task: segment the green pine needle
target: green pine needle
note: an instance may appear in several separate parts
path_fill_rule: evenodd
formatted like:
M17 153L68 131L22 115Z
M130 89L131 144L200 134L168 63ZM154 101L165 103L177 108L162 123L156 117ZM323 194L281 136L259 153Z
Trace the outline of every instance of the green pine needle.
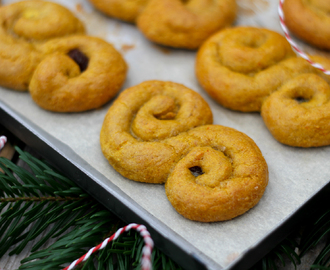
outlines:
M4 173L0 173L0 258L10 249L9 255L18 254L24 249L29 242L36 239L39 235L44 234L33 246L31 255L21 261L20 269L37 270L59 270L83 255L92 247L100 243L124 225L120 220L77 186L70 180L61 174L45 161L40 160L16 147L19 156L28 166L29 170L20 167L8 160L0 157L0 167ZM139 270L142 251L144 243L138 232L132 231L121 236L102 250L93 255L84 264L81 269L93 270L100 269L115 269L124 270L133 268ZM171 260L155 248L152 253L153 261L153 269L163 269L163 265L169 269L182 269ZM40 250L48 239L59 237L55 243L46 248Z

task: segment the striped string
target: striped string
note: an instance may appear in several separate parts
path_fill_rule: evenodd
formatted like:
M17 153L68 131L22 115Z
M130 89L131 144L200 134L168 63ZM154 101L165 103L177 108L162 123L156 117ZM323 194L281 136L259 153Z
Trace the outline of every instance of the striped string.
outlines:
M292 47L300 56L306 60L314 67L320 70L326 74L326 75L330 75L330 71L326 70L323 66L311 60L309 56L307 55L300 49L298 47L291 37L288 30L287 26L285 24L283 9L283 6L284 0L280 0L279 2L278 11L280 20L280 24L284 32L286 38Z
M0 136L0 152L2 148L3 148L7 141L7 138L4 136Z
M151 255L154 244L152 239L151 238L149 233L144 225L140 225L132 223L122 228L121 228L114 234L110 237L106 239L100 244L97 246L92 248L84 255L80 258L71 263L70 265L63 269L64 270L71 270L80 263L85 261L94 253L99 250L101 250L105 248L109 242L116 239L123 233L132 229L134 229L140 233L140 234L143 238L145 245L143 248L142 252L141 269L144 270L150 270L152 269L151 260Z

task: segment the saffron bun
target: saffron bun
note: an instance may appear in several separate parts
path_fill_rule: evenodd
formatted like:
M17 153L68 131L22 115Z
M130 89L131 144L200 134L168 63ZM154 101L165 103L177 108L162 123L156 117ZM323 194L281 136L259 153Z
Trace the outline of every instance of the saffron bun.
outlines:
M240 215L244 213L253 207L258 203L262 196L268 183L268 168L266 162L254 141L246 135L234 129L218 125L210 125L198 127L188 132L189 135L200 140L198 147L192 148L176 165L169 177L165 185L166 194L173 207L182 215L189 219L202 222L210 222L228 220ZM203 173L196 176L191 173L191 168L199 168Z
M127 66L125 61L119 52L110 44L100 38L83 35L53 39L40 46L40 50L45 56L36 68L34 72L29 86L29 90L32 98L39 106L47 110L58 112L79 112L98 108L106 103L116 95L121 88L126 78Z
M329 117L326 85L330 84L330 77L312 66L304 59L296 56L291 49L290 45L283 36L270 30L251 27L236 27L220 31L211 37L202 45L197 54L196 61L196 75L200 84L206 92L220 104L228 109L244 112L261 112L266 125L277 140L284 144L299 147L312 147L330 145L328 121ZM320 56L310 56L313 61L319 63L327 69L330 69L330 60ZM317 92L316 85L320 86L320 92Z
M232 24L236 16L236 2L232 0L217 0L213 1L205 0L193 0L189 1L171 0L151 0L137 19L137 26L148 39L159 44L172 47L190 49L196 49L212 34Z
M164 183L166 180L173 166L182 155L193 145L197 143L193 138L185 136L187 131L201 125L211 124L213 120L212 112L209 106L199 94L188 88L180 84L171 82L155 81L148 81L124 90L113 103L106 115L102 126L100 138L101 146L104 155L112 166L125 177L139 182L158 183Z
M177 0L89 0L94 6L97 9L109 16L132 23L136 23L137 26L146 38L158 44L177 48L192 49L197 49L205 39L217 31L232 24L236 17L237 7L235 0L191 0L187 1Z
M102 152L113 168L125 177L134 181L159 184L165 183L166 194L171 204L180 214L189 219L204 222L213 222L231 219L244 213L257 204L264 192L268 182L268 168L260 150L250 137L234 129L218 125L212 125L213 118L212 113L208 105L199 94L184 86L173 82L148 81L124 90L109 109L105 117L100 134L100 141Z
M300 75L285 84L277 91L270 95L263 104L261 110L261 114L266 125L274 137L283 144L299 147L314 147L330 145L330 86L324 79L314 74Z
M67 9L57 4L50 2L35 0L30 0L26 1L18 2L8 5L0 6L0 85L13 89L21 91L28 91L29 82L36 67L43 57L37 48L39 44L47 41L53 38L76 34L80 34L85 32L84 25Z
M205 91L213 98L222 105L230 109L247 112L252 111L260 111L262 102L285 81L294 76L298 71L296 67L299 61L301 70L311 70L310 65L303 60L296 57L289 44L284 37L277 33L270 30L251 27L235 27L220 31L208 39L201 47L198 51L196 59L196 75L199 82Z
M283 7L283 11L285 19L285 23L289 29L293 33L298 37L311 44L319 48L329 50L330 48L330 1L324 0L285 0Z
M136 19L150 0L89 0L93 5L95 8L107 15L111 17L119 19L127 22L134 23L135 23Z
M125 81L127 69L126 63L122 56L112 45L101 39L85 35L84 25L67 9L55 3L37 0L29 0L0 7L0 85L16 90L24 91L29 90L32 98L38 105L44 109L56 112L79 112L98 108L103 105L116 95Z

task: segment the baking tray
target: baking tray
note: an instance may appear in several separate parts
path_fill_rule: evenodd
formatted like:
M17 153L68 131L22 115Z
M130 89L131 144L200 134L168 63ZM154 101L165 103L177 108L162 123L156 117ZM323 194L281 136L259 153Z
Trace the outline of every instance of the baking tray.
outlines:
M170 228L158 220L138 205L128 196L114 185L105 177L79 157L72 149L41 129L30 121L1 101L0 102L0 124L29 146L40 154L54 165L67 176L115 214L128 223L138 223L146 225L157 247L177 262L186 269L223 269L242 270L247 269L259 260L297 226L301 222L323 211L327 206L327 197L330 191L330 183L326 184L313 196L296 211L291 214L273 230L268 233L265 237L243 252L240 256L235 259L231 265L224 268L205 255L178 235Z
M101 37L112 43L123 55L130 67L124 88L152 79L167 80L181 83L201 94L210 105L214 115L214 123L232 127L249 135L259 146L269 166L270 180L265 193L258 205L243 215L230 221L213 223L201 223L188 220L179 215L171 206L166 197L163 185L153 185L134 182L126 179L113 170L103 156L99 144L99 134L103 120L111 102L100 109L82 113L62 114L45 111L36 105L28 94L0 88L1 109L0 122L22 140L52 162L74 181L125 221L145 224L159 248L187 269L247 269L280 241L304 216L322 198L322 194L327 191L330 178L330 147L307 149L289 147L276 142L268 131L258 113L241 113L228 110L222 107L210 98L197 83L194 73L195 51L190 51L170 49L158 46L145 39L135 26L111 19L99 13L85 0L53 1L66 6L73 11L85 22L89 34ZM257 26L271 29L281 33L277 12L277 1L257 0L252 1L238 0L239 12L236 24ZM14 1L8 0L2 3L7 4Z

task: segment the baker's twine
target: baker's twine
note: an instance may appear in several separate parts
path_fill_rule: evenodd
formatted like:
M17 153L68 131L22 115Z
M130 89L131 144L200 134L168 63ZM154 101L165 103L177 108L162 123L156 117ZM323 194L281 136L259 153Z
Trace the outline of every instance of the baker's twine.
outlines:
M99 250L101 250L105 248L109 242L116 239L123 233L132 229L134 229L140 233L140 234L143 238L145 245L143 248L142 252L141 269L144 270L150 270L152 269L151 260L151 255L154 244L152 239L151 238L149 233L144 225L140 225L132 223L122 228L121 228L114 234L110 237L106 239L100 244L97 246L92 248L84 255L80 258L71 263L70 265L63 269L64 270L70 270L72 269L80 263L88 260L89 257L95 252Z
M294 50L303 58L309 62L312 66L320 70L326 74L326 75L330 75L330 71L326 70L322 65L311 60L308 55L307 55L300 49L299 49L297 45L293 40L290 35L287 27L285 24L283 9L283 6L284 0L280 0L279 2L278 11L280 20L280 24L284 32L286 38L291 45Z
M0 152L6 143L7 141L7 138L4 136L0 136Z

